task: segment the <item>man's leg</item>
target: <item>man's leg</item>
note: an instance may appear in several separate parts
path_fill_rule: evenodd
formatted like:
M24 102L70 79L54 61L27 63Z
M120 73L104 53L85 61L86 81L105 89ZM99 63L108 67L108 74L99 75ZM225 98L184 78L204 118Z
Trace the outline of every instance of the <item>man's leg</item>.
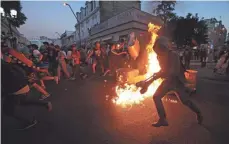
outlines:
M201 124L202 124L203 118L199 109L190 99L190 94L191 94L188 90L187 92L187 88L181 83L179 85L178 83L177 91L179 96L178 97L181 102L188 107L196 114L198 123Z
M4 100L3 103L3 114L10 117L14 118L19 121L22 127L21 128L17 128L18 130L22 129L21 130L29 128L33 126L38 122L34 120L35 121L31 121L15 114L15 107L17 103L17 95L7 95Z
M67 78L70 78L70 75L67 69L67 65L65 61L61 61L61 67L64 73Z
M166 115L164 107L161 99L164 97L169 90L169 86L168 88L169 85L167 81L164 81L158 88L155 93L153 97L153 99L155 103L156 108L159 116L159 121L151 125L157 127L164 126L168 126L168 123L166 119Z
M52 109L52 105L51 102L47 101L42 100L44 101L29 98L28 94L24 94L22 95L18 95L19 99L20 105L29 106L33 105L36 106L40 106L44 107L49 111L53 110Z

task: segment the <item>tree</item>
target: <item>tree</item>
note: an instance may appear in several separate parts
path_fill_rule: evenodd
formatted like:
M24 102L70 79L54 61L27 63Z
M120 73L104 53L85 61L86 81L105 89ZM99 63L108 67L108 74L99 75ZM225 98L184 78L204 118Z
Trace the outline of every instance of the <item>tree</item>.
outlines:
M168 26L171 27L171 26L175 26L174 30L172 31L173 35L173 39L179 46L186 45L192 45L194 40L197 44L200 44L207 43L208 38L207 31L207 26L205 23L204 19L199 19L198 14L193 15L190 13L188 13L186 17L179 17L175 18L168 22Z
M159 5L157 6L156 11L157 16L159 16L162 20L164 24L164 27L168 21L172 18L176 16L175 15L173 12L175 8L176 1L161 1Z
M25 24L25 22L27 19L27 17L21 12L22 8L20 1L1 1L1 6L4 10L6 14L7 13L10 14L10 10L13 9L15 9L17 12L17 18L13 19L10 19L10 23L14 26L16 27L20 27L21 25Z

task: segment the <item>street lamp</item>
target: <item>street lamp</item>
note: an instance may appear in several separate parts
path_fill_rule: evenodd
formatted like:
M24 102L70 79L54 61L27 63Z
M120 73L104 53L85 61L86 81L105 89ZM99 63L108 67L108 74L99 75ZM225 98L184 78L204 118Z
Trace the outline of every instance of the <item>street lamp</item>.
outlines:
M62 36L57 32L54 33L58 34L59 38L60 37Z
M11 21L16 18L17 18L17 11L13 9L10 10L10 13L5 13L4 9L1 7L0 8L1 18L4 19L6 19L8 21L10 33L9 31L9 38L11 46L14 47L13 43L12 42L13 35L11 25Z
M12 9L11 11L10 9L10 14L12 18L17 18L17 11Z
M78 30L79 37L80 47L81 45L81 41L80 28L80 23L78 19L71 6L69 6L71 5L67 3L63 3L64 6L68 6L72 12L77 21L77 22L79 25L79 32Z

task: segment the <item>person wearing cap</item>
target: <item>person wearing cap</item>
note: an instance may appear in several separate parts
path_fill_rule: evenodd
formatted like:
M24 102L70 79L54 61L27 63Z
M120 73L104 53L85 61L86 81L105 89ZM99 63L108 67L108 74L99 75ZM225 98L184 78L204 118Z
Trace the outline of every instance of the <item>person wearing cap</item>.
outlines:
M151 78L151 79L145 82L141 82L136 84L138 86L142 87L141 92L142 93L146 93L147 89L152 82L157 79L160 78L164 79L164 80L160 85L154 94L153 98L159 117L159 121L155 123L152 124L152 126L157 127L164 126L168 126L168 122L167 122L165 110L161 100L168 92L172 90L176 91L178 97L181 102L189 108L196 114L197 118L198 124L202 124L203 118L199 109L190 99L190 94L192 94L184 85L186 81L184 74L185 70L181 67L180 61L178 53L177 53L173 51L169 48L170 43L168 39L162 36L157 39L153 48L156 53L158 57L158 59L161 69L159 72L154 74Z

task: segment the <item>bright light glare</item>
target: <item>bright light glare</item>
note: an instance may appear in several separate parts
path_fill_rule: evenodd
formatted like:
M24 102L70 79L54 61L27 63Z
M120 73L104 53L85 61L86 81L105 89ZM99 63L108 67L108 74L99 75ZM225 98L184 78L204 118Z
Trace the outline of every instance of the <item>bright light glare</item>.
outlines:
M0 8L0 12L2 16L5 16L5 13L3 8L1 6Z
M64 6L68 5L66 4L68 3L63 3Z
M13 9L11 10L10 11L11 17L12 17L16 18L17 16L17 11Z

